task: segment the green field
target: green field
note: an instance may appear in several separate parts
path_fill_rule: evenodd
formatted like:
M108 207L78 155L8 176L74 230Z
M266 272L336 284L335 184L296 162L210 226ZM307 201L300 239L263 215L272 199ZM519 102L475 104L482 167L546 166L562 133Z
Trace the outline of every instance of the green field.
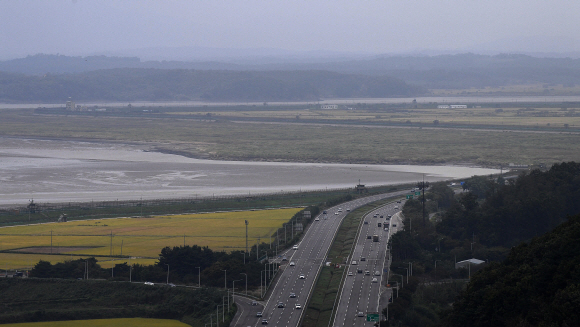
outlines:
M156 119L147 117L47 116L34 115L30 110L0 110L0 135L11 136L53 138L142 143L148 149L210 159L389 164L473 164L489 166L506 165L510 163L530 164L580 160L579 126L580 118L574 106L544 104L543 107L514 107L489 107L452 110L427 108L409 108L405 104L400 108L378 106L353 110L300 110L296 108L257 110L226 108L165 109L173 116L194 115L202 117L211 111L211 121L183 119ZM300 119L283 121L257 122L258 118L291 118L299 115ZM236 118L244 116L256 120L234 123ZM436 120L440 121L436 127L432 122Z
M149 218L125 218L71 221L64 223L53 223L6 227L0 229L0 269L24 269L30 267L42 259L53 263L80 257L95 256L105 268L104 261L109 261L112 266L111 259L128 261L127 257L132 256L131 263L150 264L155 262L162 248L187 245L207 246L214 250L232 251L245 248L245 220L249 220L248 236L250 245L255 244L258 238L268 240L271 235L301 209L297 208L284 209L161 216Z
M134 326L136 327L140 326L149 327L183 327L190 326L176 320L162 319L134 318L119 318L117 319L102 319L80 320L63 321L41 322L20 323L12 324L4 324L1 326L12 327L74 327L78 326L97 327L130 327Z

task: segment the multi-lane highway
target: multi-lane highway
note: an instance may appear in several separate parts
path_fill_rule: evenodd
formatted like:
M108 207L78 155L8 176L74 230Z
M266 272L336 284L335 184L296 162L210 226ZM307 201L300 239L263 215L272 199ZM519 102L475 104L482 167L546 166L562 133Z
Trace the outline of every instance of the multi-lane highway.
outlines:
M348 212L364 205L389 197L405 194L405 192L401 191L362 198L341 204L326 210L327 214L320 214L317 221L313 221L296 249L290 249L285 254L287 261L283 261L281 267L281 274L272 289L269 297L265 302L261 317L257 317L255 312L244 312L243 316L234 318L235 326L256 326L265 324L282 327L287 326L298 326L313 288L316 277L325 261L329 249L342 220ZM300 304L300 309L295 305Z
M354 249L351 254L345 274L343 286L339 296L338 304L334 311L335 313L333 326L372 326L373 322L366 322L367 313L380 313L379 300L382 291L387 290L382 285L386 284L387 252L387 243L391 234L397 231L401 226L399 211L403 203L393 202L367 213L363 218Z

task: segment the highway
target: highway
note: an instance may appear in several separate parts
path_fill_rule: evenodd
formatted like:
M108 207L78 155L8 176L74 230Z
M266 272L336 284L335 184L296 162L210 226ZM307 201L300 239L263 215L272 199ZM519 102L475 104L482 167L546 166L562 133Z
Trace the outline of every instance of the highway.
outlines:
M338 305L334 309L334 326L371 326L375 323L366 321L367 313L380 312L379 299L384 292L391 292L386 287L388 266L387 257L387 243L390 236L402 227L401 217L398 213L404 202L399 203L393 202L372 211L364 216L350 260L348 269L345 270L345 277L342 289L339 295ZM373 239L374 235L378 236L378 242ZM385 222L389 229L385 230Z
M265 324L261 321L266 320L268 325L280 327L288 326L297 327L301 320L312 291L316 277L326 261L326 257L335 235L344 217L351 211L372 202L394 196L406 194L408 190L365 197L347 202L328 209L326 215L322 214L316 216L320 221L313 221L295 250L291 248L281 255L287 257L287 261L281 261L281 273L275 285L272 285L269 298L263 303L262 317L257 317L255 312L249 312L245 309L243 315L234 317L234 326L256 326ZM295 304L300 304L301 308L297 308ZM295 297L291 297L291 293L295 293Z

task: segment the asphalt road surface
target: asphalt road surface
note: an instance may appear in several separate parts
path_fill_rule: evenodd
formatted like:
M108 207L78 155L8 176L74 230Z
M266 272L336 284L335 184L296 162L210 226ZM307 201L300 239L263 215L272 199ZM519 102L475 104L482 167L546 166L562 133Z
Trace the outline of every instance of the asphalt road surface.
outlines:
M387 261L387 242L392 234L402 227L399 212L405 202L401 200L401 203L393 202L374 210L363 217L355 246L350 258L349 267L345 270L346 276L339 297L338 306L334 309L335 317L333 326L372 326L374 322L366 320L367 313L380 313L379 302L380 297L385 292L391 292L385 287L389 263ZM373 238L378 235L378 242Z
M268 325L280 327L289 326L298 326L301 320L312 291L316 277L326 261L326 257L329 249L342 220L348 212L364 205L389 197L406 194L408 190L365 197L344 203L328 209L326 215L321 214L317 217L320 221L313 221L296 250L291 249L280 255L288 257L286 261L282 261L280 267L281 273L271 291L269 298L265 302L261 317L256 316L257 312L250 312L244 311L243 315L234 317L235 326L257 326L263 324L262 320L266 320ZM300 304L301 308L297 308L295 304ZM295 297L291 297L291 293L295 293ZM293 262L293 267L289 264Z

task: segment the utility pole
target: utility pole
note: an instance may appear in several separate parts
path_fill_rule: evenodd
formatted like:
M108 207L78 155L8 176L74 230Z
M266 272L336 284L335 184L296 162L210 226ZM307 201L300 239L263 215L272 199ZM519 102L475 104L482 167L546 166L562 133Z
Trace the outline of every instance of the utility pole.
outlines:
M51 255L53 253L52 249L53 245L52 236L52 229L51 232Z
M423 224L424 226L426 222L425 209L425 191L429 186L429 182L425 182L424 177L424 173L423 176L423 181L417 183L418 188L422 191L422 208L423 212L422 216L423 220Z
M257 261L259 258L259 245L260 239L258 236L257 245L257 250L256 255L257 253Z
M244 255L244 259L245 257L248 253L248 226L249 222L246 220L245 219L246 233L246 253ZM245 261L244 262L245 264Z
M111 230L110 237L110 256L112 256L112 252L113 240L113 234Z

